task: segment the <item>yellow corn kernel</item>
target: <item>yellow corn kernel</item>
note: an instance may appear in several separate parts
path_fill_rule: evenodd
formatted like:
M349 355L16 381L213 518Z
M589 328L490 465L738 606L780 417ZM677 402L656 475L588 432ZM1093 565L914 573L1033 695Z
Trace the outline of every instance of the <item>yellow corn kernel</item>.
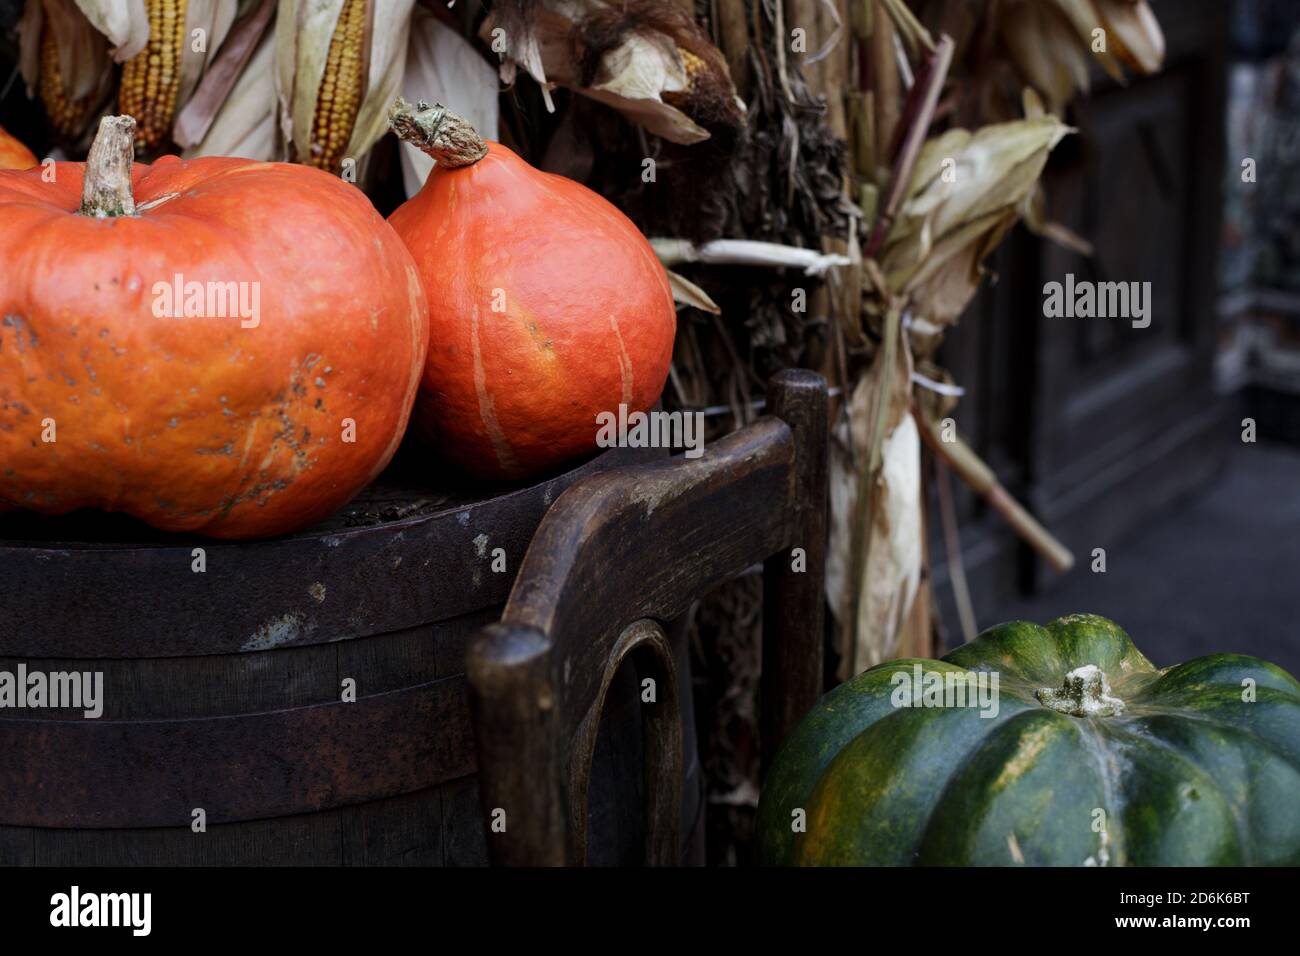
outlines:
M188 0L146 0L150 31L148 45L123 66L119 95L119 110L137 121L136 149L154 150L169 137L176 106Z
M77 133L87 113L87 102L70 100L67 95L60 68L58 46L53 30L47 26L42 32L40 42L38 92L51 126L61 134L70 136Z
M689 81L693 85L698 75L707 71L708 67L703 59L685 48L678 47L677 51L684 65Z
M369 0L345 0L328 49L324 75L319 90L312 123L312 139L309 154L300 158L303 163L333 172L338 172L357 117L365 83L364 73L366 58L364 49Z

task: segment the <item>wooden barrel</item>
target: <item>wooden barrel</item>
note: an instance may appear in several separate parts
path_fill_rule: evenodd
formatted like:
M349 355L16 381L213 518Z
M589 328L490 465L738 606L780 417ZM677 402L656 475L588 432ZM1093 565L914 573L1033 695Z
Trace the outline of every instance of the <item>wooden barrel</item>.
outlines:
M475 751L462 666L466 639L500 612L532 534L552 501L578 478L645 456L615 449L575 469L525 487L488 494L431 489L400 462L328 523L267 542L227 543L161 534L119 517L81 514L55 519L9 514L0 525L0 673L102 673L102 716L88 720L81 710L0 708L0 865L485 864L486 841L474 775ZM636 863L642 847L639 707L634 674L628 674L607 705L592 781L592 862ZM693 721L687 710L687 834L694 837L701 807Z

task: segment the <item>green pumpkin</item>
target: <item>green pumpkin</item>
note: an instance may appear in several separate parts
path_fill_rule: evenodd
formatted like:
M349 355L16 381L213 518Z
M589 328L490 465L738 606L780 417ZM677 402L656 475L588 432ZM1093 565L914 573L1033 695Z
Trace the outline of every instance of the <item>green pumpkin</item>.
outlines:
M757 820L760 860L777 865L1300 865L1300 683L1274 664L1239 654L1215 654L1162 670L1154 667L1115 623L1095 615L1071 615L1045 626L1018 621L993 628L938 661L897 660L872 668L823 697L785 742L764 785Z

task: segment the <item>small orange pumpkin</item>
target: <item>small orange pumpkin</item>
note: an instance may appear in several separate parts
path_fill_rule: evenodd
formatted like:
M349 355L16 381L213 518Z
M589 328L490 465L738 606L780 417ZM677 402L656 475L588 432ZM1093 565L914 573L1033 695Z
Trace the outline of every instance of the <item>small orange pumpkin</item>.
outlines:
M430 302L431 344L416 411L416 424L444 456L474 475L493 478L523 478L594 450L598 413L647 410L658 398L668 375L676 327L675 308L666 272L636 226L606 200L577 182L536 170L502 145L484 142L466 122L439 107L410 106L399 98L389 115L394 131L438 160L423 188L389 218L413 254Z
M89 506L127 512L159 528L233 539L273 535L311 524L340 507L384 468L403 437L427 350L427 311L419 278L405 246L359 190L328 174L308 167L225 158L175 159L132 167L133 119L106 117L86 164L58 163L51 183L37 170L0 172L0 503L54 515Z
M0 169L26 169L37 165L37 158L23 143L0 127Z

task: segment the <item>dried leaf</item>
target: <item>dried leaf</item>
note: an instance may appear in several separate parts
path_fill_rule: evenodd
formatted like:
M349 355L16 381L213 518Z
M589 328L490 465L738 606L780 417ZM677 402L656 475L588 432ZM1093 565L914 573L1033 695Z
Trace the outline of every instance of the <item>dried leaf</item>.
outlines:
M1149 74L1156 72L1162 67L1165 53L1165 43L1163 33L1155 14L1144 0L1096 0L1098 8L1115 48L1115 55L1131 68Z
M675 272L667 271L669 281L674 301L680 304L693 307L712 314L721 314L721 309L701 288Z
M898 349L888 388L883 390L887 406L879 472L873 476L870 524L861 537L864 549L863 580L857 583L857 626L851 626L855 593L853 550L858 498L868 464L866 451L878 411L876 404L881 388L883 348L855 388L847 409L847 420L837 427L830 457L830 533L826 573L826 594L835 617L848 632L857 634L856 673L894 655L900 632L920 583L923 563L921 542L920 441L910 410L912 362L906 347Z
M1018 217L1036 185L1051 149L1071 130L1052 115L984 127L973 134L957 128L928 141L922 149L908 193L881 258L891 291L916 293L919 286L957 257L976 264ZM949 303L956 300L950 293L941 298ZM944 280L950 283L953 274L949 271ZM964 267L969 275L973 265Z
M529 5L528 16L491 16L484 23L479 34L489 43L497 29L505 32L507 54L542 86L544 92L559 84L614 108L636 124L674 143L693 144L711 137L692 111L706 108L713 120L740 127L745 107L736 95L724 58L685 11L665 3L614 4L599 0L541 0ZM507 83L512 78L507 68L502 75Z
M929 256L923 269L914 274L909 284L911 310L933 328L940 329L956 322L969 303L983 279L984 271L981 264L999 244L1019 218L1013 210L968 224L967 228L945 240L941 248ZM913 339L915 353L928 357L939 344L937 339L922 346L915 335Z
M186 23L180 63L180 78L177 90L177 107L178 111L189 101L205 71L217 56L234 21L240 0L189 0L186 7ZM199 30L203 31L205 39L202 50L195 50L194 33Z
M556 85L548 78L541 47L542 39L566 36L572 22L587 13L587 4L582 1L562 5L567 9L562 13L549 11L539 0L514 0L494 5L493 14L484 22L481 33L485 41L491 42L494 50L498 49L495 35L499 29L505 44L500 65L500 80L508 86L514 84L517 66L522 66L540 87L548 112L554 112L554 104L550 92ZM539 29L539 21L545 21L545 26Z
M276 46L273 31L267 31L262 36L253 54L244 67L230 93L220 107L200 143L183 151L186 158L201 156L232 156L267 161L277 157L276 127L277 101L273 79Z
M1093 59L1116 80L1123 80L1125 66L1150 75L1161 67L1164 54L1164 39L1158 21L1145 0L1011 0L989 5L989 16L996 18L997 27L1021 75L1047 99L1050 110L1060 113L1077 93L1088 91L1088 69ZM1105 49L1097 49L1099 38L1105 39Z
M1077 92L1088 90L1089 53L1080 44L1070 24L1048 5L1031 2L1017 5L1015 16L1008 16L1003 25L1003 36L1010 53L1025 80L1045 96L1053 111L1059 112L1073 99Z
M690 87L685 65L675 48L669 48L636 34L631 34L620 46L608 52L603 59L602 80L581 90L585 95L616 109L633 122L670 141L685 144L701 142L711 135L679 109L663 101L664 94L683 93ZM551 75L561 77L558 69Z
M236 24L227 35L219 53L210 62L198 85L177 115L173 125L173 139L182 149L197 146L205 140L218 113L222 112L254 55L269 39L269 28L275 12L276 0L250 0L240 3L241 13ZM274 112L275 96L271 73L260 74L267 88L263 97L255 101L248 99L251 91L243 90L248 129L264 120L263 100L270 103ZM274 146L274 130L272 130L272 150Z
M1049 48L1052 55L1062 54L1068 49L1082 50L1090 53L1111 76L1118 80L1123 78L1122 68L1111 52L1109 42L1104 52L1097 51L1093 45L1093 32L1099 28L1105 30L1109 26L1101 15L1094 0L1052 0L1050 5L1060 12L1074 33L1077 44L1055 43ZM1087 91L1086 77L1084 82L1079 84L1079 89Z
M77 5L85 16L96 29L105 36L114 47L113 58L120 63L127 61L143 50L149 39L149 26L145 0L76 0Z

